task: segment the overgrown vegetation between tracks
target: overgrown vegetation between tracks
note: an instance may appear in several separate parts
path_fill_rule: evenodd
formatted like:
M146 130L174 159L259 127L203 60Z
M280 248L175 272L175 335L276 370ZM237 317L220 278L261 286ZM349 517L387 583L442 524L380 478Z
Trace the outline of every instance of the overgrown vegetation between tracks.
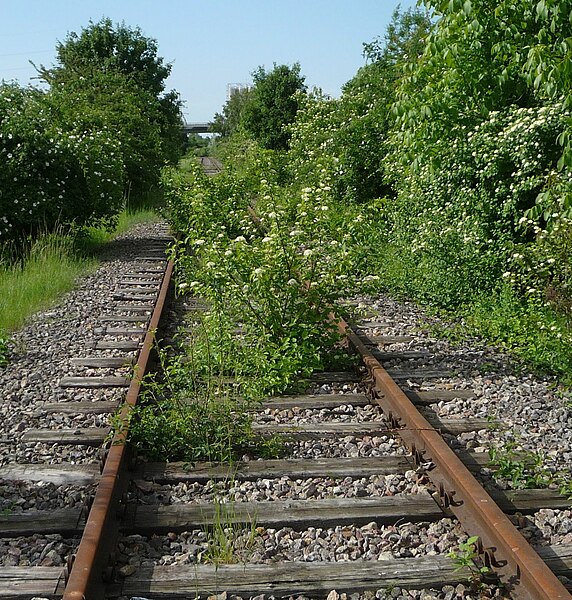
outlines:
M365 264L357 242L367 229L360 208L331 205L328 185L302 188L296 192L279 185L279 170L271 155L254 150L240 170L227 169L223 174L208 178L197 167L185 173L167 172L163 180L173 225L184 236L172 250L178 268L178 292L198 296L210 306L201 321L205 335L193 341L203 349L195 353L194 368L236 378L242 395L251 398L284 391L299 379L342 359L343 353L335 348L340 339L334 325L327 323L330 312L338 310L338 301L356 290L364 275ZM251 201L255 205L256 219L251 216ZM208 359L208 365L201 364L201 357Z
M329 205L359 205L377 225L368 254L383 289L462 318L464 332L477 332L513 351L533 367L556 374L569 384L572 367L571 307L572 173L572 128L570 1L500 2L493 12L487 2L426 1L427 12L417 9L396 14L385 35L364 45L366 63L346 85L340 98L332 99L317 91L297 90L297 115L283 119L289 134L286 149L281 152L282 180L299 187L315 187L327 181ZM261 146L269 148L242 117L250 103L262 101L255 88L230 99L216 121L226 143L235 144L246 137Z
M145 379L139 404L131 409L128 418L130 443L149 458L159 460L179 460L191 463L200 460L231 462L238 460L247 452L265 458L276 458L282 453L283 445L278 437L257 435L252 426L251 403L240 395L235 382L209 372L204 372L204 346L193 346L187 354L173 354L172 348L158 350L161 366L159 373ZM113 425L121 429L126 423L118 422Z
M306 88L299 64L256 70L254 88L238 90L215 118L215 127L223 136L214 149L225 165L225 173L208 179L195 168L165 171L163 180L172 227L182 235L172 252L178 268L178 292L202 299L209 307L202 321L205 338L192 340L206 364L196 361L192 367L211 376L232 378L244 398L282 392L298 378L325 367L338 342L334 331L323 327L328 313L336 309L341 298L369 287L412 299L455 316L462 333L480 333L524 359L529 366L555 374L569 384L572 367L570 248L572 237L571 47L569 32L570 1L544 0L535 7L526 2L501 2L492 12L485 2L426 2L425 10L397 11L385 36L363 45L367 62L345 86L339 99ZM251 203L261 219L254 223L248 211ZM262 124L263 114L273 118Z

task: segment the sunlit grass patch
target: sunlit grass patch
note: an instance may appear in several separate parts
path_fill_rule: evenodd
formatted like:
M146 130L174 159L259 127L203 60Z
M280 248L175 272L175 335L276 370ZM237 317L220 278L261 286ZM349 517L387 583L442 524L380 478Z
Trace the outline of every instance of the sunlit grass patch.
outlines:
M77 277L95 267L97 261L76 254L73 241L70 237L55 233L40 237L32 246L24 261L13 264L3 263L0 267L0 330L11 331L21 326L29 315L50 305L53 300L72 287Z
M116 230L111 233L101 229L89 228L85 237L77 240L61 231L43 235L33 242L23 259L17 261L0 259L0 333L12 331L22 326L29 315L48 307L64 293L72 289L77 278L94 270L98 266L97 250L116 235L125 232L136 224L158 220L158 215L151 208L140 210L125 210L120 214Z

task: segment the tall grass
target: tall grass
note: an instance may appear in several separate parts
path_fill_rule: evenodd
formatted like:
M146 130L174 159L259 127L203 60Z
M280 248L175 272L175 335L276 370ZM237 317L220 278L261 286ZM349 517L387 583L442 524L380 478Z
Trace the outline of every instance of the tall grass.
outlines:
M72 287L75 280L79 275L93 269L97 263L96 259L77 255L73 239L61 233L52 233L41 236L33 243L26 257L22 262L14 263L5 262L0 265L0 330L11 331L21 326L29 315L50 305L53 300Z
M98 266L97 252L104 244L136 224L159 219L155 212L150 209L141 210L125 210L120 214L117 227L113 233L100 229L91 228L83 238L77 239L67 234L62 230L39 236L30 246L23 259L17 262L0 258L0 341L4 338L6 333L21 327L28 316L51 305L61 295L73 288L74 283L79 276L94 270Z
M107 243L117 236L127 231L138 224L157 221L160 218L157 212L150 208L143 208L139 209L125 209L119 214L117 223L115 229L111 232L102 228L91 227L86 229L86 235L76 241L76 247L81 254L94 255Z

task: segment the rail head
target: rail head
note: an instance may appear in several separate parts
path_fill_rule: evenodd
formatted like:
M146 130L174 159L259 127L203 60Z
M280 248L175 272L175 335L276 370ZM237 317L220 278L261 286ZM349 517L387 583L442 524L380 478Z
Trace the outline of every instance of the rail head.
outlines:
M78 549L73 562L62 600L103 600L107 581L114 576L109 566L118 533L119 510L122 497L128 483L127 467L128 448L125 443L128 433L127 413L136 403L155 340L155 335L167 298L174 266L172 261L167 264L162 280L159 292L132 378L120 416L124 425L115 434L109 448L100 480Z
M513 597L525 600L572 600L572 596L565 587L534 550L448 445L437 430L427 421L366 346L343 319L337 319L340 332L346 336L350 344L361 357L374 383L378 404L394 424L398 432L415 457L424 462L431 462L432 468L426 473L439 493L440 502L458 518L468 532L479 537L479 551L486 566L491 567L511 590Z

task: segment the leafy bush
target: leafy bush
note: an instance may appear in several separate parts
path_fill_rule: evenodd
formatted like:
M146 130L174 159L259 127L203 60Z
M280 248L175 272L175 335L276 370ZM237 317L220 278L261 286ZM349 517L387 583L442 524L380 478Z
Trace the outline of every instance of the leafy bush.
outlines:
M161 94L170 69L156 53L156 43L123 25L114 28L108 19L92 24L79 35L72 33L57 48L59 65L51 69L39 68L40 75L50 87L47 91L4 83L0 84L0 160L3 166L0 176L0 245L4 248L7 241L19 240L40 230L51 230L58 224L77 227L89 225L111 225L123 204L125 196L144 194L158 183L161 167L168 161L176 162L181 147L180 120L180 103L176 93Z
M453 140L444 140L439 144L440 168L433 169L430 157L419 158L417 171L405 175L399 186L399 198L384 204L385 241L410 268L399 276L410 280L394 281L396 286L425 300L446 307L458 306L483 293L489 293L508 280L521 292L544 290L550 279L549 265L555 262L546 244L542 253L534 237L546 223L541 213L535 222L530 218L535 210L537 196L561 176L555 171L559 154L555 141L564 127L568 113L558 105L526 109L515 107L499 112L491 112L488 118ZM528 264L524 265L522 252L529 256Z
M167 172L164 179L173 224L185 236L175 249L180 292L197 295L209 303L212 311L202 320L208 334L204 352L222 372L230 356L231 372L245 382L256 376L254 395L282 391L298 377L324 367L328 352L338 340L338 334L327 324L328 316L336 307L338 300L355 289L360 272L354 268L364 257L351 249L363 218L357 209L347 212L331 203L331 188L324 183L300 190L283 188L272 182L276 177L272 161L266 161L266 153L254 150L255 158L249 163L259 169L256 174L247 168L238 173L228 170L210 179L197 170L184 175ZM256 199L256 222L249 213L248 198ZM232 330L240 327L240 336L232 336Z
M0 241L13 240L42 229L51 228L59 222L81 225L103 222L112 218L121 206L123 197L123 169L120 146L111 131L106 128L89 131L61 121L57 112L62 106L52 103L50 95L36 90L26 89L10 84L5 84L0 87L0 158L4 164L0 176Z

